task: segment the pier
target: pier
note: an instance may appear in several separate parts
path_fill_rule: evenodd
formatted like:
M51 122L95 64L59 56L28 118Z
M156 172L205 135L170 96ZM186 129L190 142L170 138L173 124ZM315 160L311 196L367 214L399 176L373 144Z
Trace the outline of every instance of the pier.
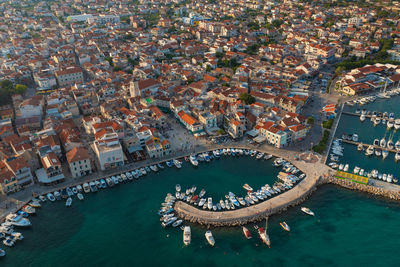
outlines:
M291 189L280 194L265 201L251 206L229 211L210 211L197 208L181 201L177 201L175 204L175 211L178 216L185 220L203 225L218 227L221 226L236 226L248 224L248 223L262 220L271 215L285 211L288 207L297 205L304 201L312 192L316 190L317 186L330 171L331 169L325 165L320 163L316 163L312 164L303 162L297 162L299 163L297 167L305 173L306 177Z
M382 147L371 144L365 144L361 142L357 142L349 140L342 140L342 142L350 144L357 145L355 146L362 145L364 149L365 148L368 148L370 146L374 147L374 149L378 149L377 148L384 150L387 150L388 152L397 153L397 150L396 149L392 149L386 148L388 147L382 148Z

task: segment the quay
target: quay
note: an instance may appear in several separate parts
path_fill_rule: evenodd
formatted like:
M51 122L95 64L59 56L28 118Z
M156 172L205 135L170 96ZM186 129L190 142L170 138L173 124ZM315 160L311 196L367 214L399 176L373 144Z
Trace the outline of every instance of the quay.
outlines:
M368 144L365 144L361 142L357 142L349 140L342 140L342 142L350 144L357 145L355 146L361 145L365 148L368 148L370 146L374 147L374 149L380 148L379 149L387 150L388 152L397 153L397 150L396 149L392 149L386 148L388 147L383 148L379 146L371 144L372 145Z
M342 114L353 116L360 117L361 115L362 114L353 113L355 112L342 111ZM366 118L370 118L372 116L370 115L366 115L365 114Z

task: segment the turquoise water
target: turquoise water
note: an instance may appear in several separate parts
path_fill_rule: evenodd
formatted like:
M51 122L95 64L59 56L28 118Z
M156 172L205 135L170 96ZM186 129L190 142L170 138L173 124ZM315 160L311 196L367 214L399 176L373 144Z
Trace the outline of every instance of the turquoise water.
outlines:
M74 198L72 207L66 208L63 202L45 203L36 216L30 218L33 224L32 228L20 230L26 238L7 250L7 256L0 260L0 266L174 266L285 266L353 266L358 263L367 266L376 265L378 258L380 266L390 266L398 263L398 241L397 232L400 219L400 204L374 198L365 194L346 190L330 185L323 186L312 195L304 204L316 213L316 218L300 213L300 207L293 207L286 212L270 217L268 230L272 243L272 249L262 245L252 225L248 227L253 233L253 239L245 240L241 228L212 229L217 245L213 248L209 247L204 237L206 229L192 224L192 244L187 247L182 246L182 230L170 228L162 229L156 213L167 192L173 192L176 183L180 183L183 188L196 184L199 190L204 187L207 191L207 195L217 199L223 197L229 190L239 194L244 192L241 185L248 183L255 188L266 183L273 183L279 170L271 165L272 161L258 161L250 157L233 158L229 157L208 163L202 163L195 169L186 162L181 170L173 168L148 175L143 179L85 196L85 200L81 202ZM289 234L281 229L279 222L284 220L289 224L292 230Z
M386 129L386 125L380 124L374 127L372 123L368 117L364 122L360 121L358 117L343 114L336 132L336 137L341 138L344 133L349 134L357 133L359 136L359 142L362 142L366 144L372 144L375 138L380 140L384 136L387 142L391 135L394 143L400 138L400 130L395 131L394 129L388 130ZM384 160L380 157L374 155L369 157L365 156L365 151L358 151L356 146L351 144L343 144L344 148L344 156L340 158L340 163L348 163L350 167L348 171L353 171L354 167L358 166L368 171L375 169L382 173L392 173L395 178L400 178L400 174L398 170L400 162L396 162L394 159L394 153L389 153L388 157ZM374 102L363 106L345 106L344 110L354 112L357 108L370 110L372 111L394 113L396 118L400 118L400 108L399 104L400 96L397 96L390 99L378 99Z

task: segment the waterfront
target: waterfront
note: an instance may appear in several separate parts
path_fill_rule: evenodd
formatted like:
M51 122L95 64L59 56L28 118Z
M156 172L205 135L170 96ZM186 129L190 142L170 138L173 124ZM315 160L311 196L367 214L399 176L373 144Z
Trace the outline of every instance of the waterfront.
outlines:
M380 139L384 136L387 142L390 136L393 135L393 143L400 139L400 130L395 131L394 129L388 130L386 129L386 125L380 124L374 127L372 123L368 117L364 122L361 122L358 116L354 116L343 114L340 119L339 125L334 136L341 139L343 134L350 134L357 133L359 137L358 141L367 144L373 144L374 139ZM396 179L400 178L400 174L397 170L398 164L394 158L395 153L389 153L388 157L384 160L380 157L374 155L369 157L365 156L365 151L358 151L356 145L343 143L344 151L344 156L340 158L339 162L344 164L348 163L350 167L348 172L352 172L355 166L362 168L369 172L373 169L377 169L381 173L392 173ZM394 113L396 118L400 118L400 108L398 105L398 101L400 100L400 96L395 96L390 99L378 99L371 103L361 106L345 106L343 111L351 112L355 112L357 108L371 111Z
M182 230L161 227L156 213L163 198L167 192L173 192L176 183L180 183L183 188L196 184L199 191L203 186L207 191L206 195L218 199L229 191L240 194L245 192L242 188L243 183L248 183L255 188L267 183L273 184L279 169L271 166L272 161L258 161L250 157L227 157L208 163L201 163L197 169L185 163L182 169L170 168L158 173L152 173L139 180L85 196L83 203L75 199L71 208L66 208L63 201L54 203L46 203L36 216L30 217L33 224L31 229L21 230L25 237L23 241L17 243L15 247L7 249L7 257L1 259L1 266L74 266L81 264L92 266L99 264L120 266L133 265L168 266L189 262L194 266L204 265L221 266L229 264L233 266L245 265L298 266L299 262L309 265L318 262L327 266L344 265L349 262L367 264L376 260L375 256L364 252L373 250L381 256L385 265L394 264L397 260L394 253L398 239L393 234L397 228L397 222L400 218L400 205L396 202L391 202L381 199L377 200L366 194L354 192L330 185L324 185L303 204L317 213L315 218L300 213L300 206L290 208L287 212L270 217L269 230L273 247L269 249L261 244L252 226L249 227L253 233L253 239L245 240L240 228L225 228L213 229L217 247L209 248L204 237L205 228L192 224L192 244L188 247L182 247ZM289 233L284 232L278 224L283 220L287 221L293 230Z

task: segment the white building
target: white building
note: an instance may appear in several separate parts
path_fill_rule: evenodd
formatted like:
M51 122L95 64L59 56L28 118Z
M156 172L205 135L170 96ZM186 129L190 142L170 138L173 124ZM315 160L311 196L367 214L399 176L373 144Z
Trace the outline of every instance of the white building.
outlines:
M100 166L101 170L104 170L124 165L124 156L121 144L119 142L117 133L106 133L94 142L94 150L97 156Z
M71 173L74 178L84 176L89 174L92 173L90 158L88 151L86 148L78 147L76 147L68 151L66 155L69 166Z
M59 86L73 85L74 84L79 83L83 83L83 74L82 69L76 66L71 66L64 69L60 70L55 73L56 75L57 81Z

